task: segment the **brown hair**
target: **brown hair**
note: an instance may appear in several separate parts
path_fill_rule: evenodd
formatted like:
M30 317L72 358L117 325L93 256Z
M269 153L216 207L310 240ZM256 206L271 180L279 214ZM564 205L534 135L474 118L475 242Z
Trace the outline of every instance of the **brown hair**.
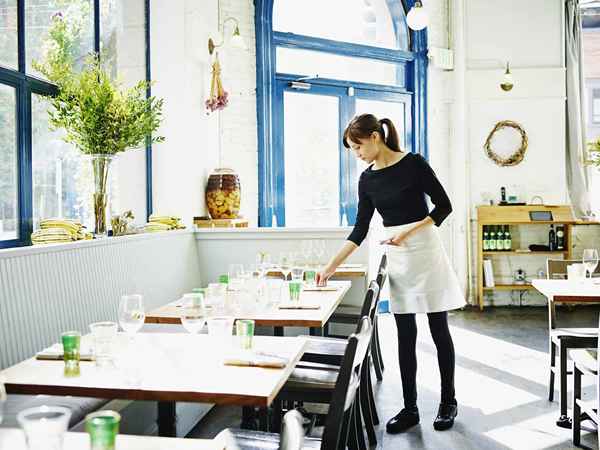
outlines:
M386 118L378 120L373 114L361 114L353 118L345 129L343 136L343 144L346 148L350 148L348 140L358 143L360 139L367 139L375 132L379 133L387 146L392 150L397 152L401 151L399 144L398 134L395 127L390 119ZM386 133L383 125L387 126L387 133Z

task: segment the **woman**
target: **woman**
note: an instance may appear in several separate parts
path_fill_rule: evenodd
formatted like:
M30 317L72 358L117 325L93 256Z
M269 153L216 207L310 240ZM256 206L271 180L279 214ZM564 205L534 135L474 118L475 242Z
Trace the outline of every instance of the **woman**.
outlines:
M387 238L380 243L386 245L390 294L390 311L394 314L398 332L398 349L404 401L404 408L386 424L388 433L399 433L419 423L416 386L416 329L415 313L427 313L431 333L436 346L441 377L441 402L433 425L437 431L452 428L457 412L454 385L455 358L454 348L447 321L447 311L463 307L465 302L457 278L450 265L435 225L439 226L452 210L447 194L424 158L419 155L400 150L396 129L389 119L379 120L371 114L363 114L354 118L345 129L343 141L344 146L352 150L356 157L371 164L360 176L358 188L359 202L356 223L347 241L338 253L317 276L317 282L322 286L341 263L359 246L367 234L374 209L382 216ZM435 207L430 212L426 202L426 193Z

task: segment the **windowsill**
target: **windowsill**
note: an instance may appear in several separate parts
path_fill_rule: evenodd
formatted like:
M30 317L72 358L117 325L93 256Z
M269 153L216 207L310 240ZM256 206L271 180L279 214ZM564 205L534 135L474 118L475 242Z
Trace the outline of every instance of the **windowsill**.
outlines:
M138 234L114 237L109 237L102 239L84 240L67 243L54 244L34 245L22 247L17 247L5 249L0 249L0 259L50 253L57 253L85 248L115 245L119 245L127 243L133 243L148 240L169 238L194 233L193 229L179 230Z

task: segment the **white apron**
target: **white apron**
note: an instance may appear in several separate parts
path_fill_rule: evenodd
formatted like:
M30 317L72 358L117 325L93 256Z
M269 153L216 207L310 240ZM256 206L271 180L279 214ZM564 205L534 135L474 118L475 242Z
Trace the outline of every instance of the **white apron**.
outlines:
M451 266L440 238L438 228L434 225L428 225L412 233L400 246L390 245L385 245L387 257L387 267L390 296L390 312L399 314L406 313L425 313L447 311L463 307L466 303L456 275ZM384 228L386 237L390 238L404 230L412 228L414 223Z

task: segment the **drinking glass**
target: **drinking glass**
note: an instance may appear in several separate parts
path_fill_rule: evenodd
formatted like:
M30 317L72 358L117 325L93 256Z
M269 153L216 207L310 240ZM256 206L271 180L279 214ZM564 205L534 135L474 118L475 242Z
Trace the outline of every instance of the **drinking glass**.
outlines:
M243 278L245 273L244 269L243 264L234 263L229 265L228 275L229 277L229 282L230 282L235 279L241 279Z
M283 280L277 279L270 279L266 281L266 296L270 305L277 305L281 300L281 291L284 283Z
M115 450L116 437L119 431L119 426L121 418L120 414L114 411L108 410L103 410L88 414L85 418L85 431L90 435L91 450Z
M209 305L213 310L213 312L219 310L223 309L225 304L225 298L227 294L227 285L222 283L209 283L206 292L205 305Z
M69 331L61 334L61 339L63 348L64 370L64 376L69 377L80 375L80 368L79 364L80 360L80 346L81 334L77 331Z
M302 284L303 284L301 279L297 279L299 280L293 280L288 283L289 287L289 293L290 301L299 301L301 292L302 290Z
M68 408L55 406L44 406L29 408L18 413L17 420L24 432L28 450L62 450L63 436L67 430L71 416L71 412Z
M302 280L304 276L305 265L300 256L300 254L293 254L292 261L292 268L291 270L292 280Z
M238 337L240 347L245 350L248 350L252 348L252 343L254 332L255 324L254 320L248 319L238 319L236 322L236 334Z
M304 255L305 260L309 260L311 257L313 253L313 241L311 240L302 240L301 243L301 250L303 257Z
M598 265L599 260L598 255L598 251L595 249L584 249L583 254L583 263L586 269L590 273L589 278L591 279L593 273Z
M326 241L318 239L320 240L315 240L313 245L314 251L315 256L317 257L317 261L320 266L323 262L322 259L325 253L325 242Z
M129 336L130 342L132 342L136 333L143 327L145 319L145 314L142 295L136 294L130 295L122 295L119 306L119 323L121 327L127 334Z
M185 305L182 309L180 319L182 324L187 331L193 335L198 333L203 327L205 323L206 317L204 306L201 304L197 306L191 305Z
M96 366L101 367L111 365L113 364L113 349L117 335L118 325L114 322L107 321L103 322L98 322L90 324L90 328L94 345L94 351Z
M3 420L4 405L7 399L7 396L4 384L3 379L0 378L0 424L2 424Z
M285 280L287 280L292 268L292 264L291 255L288 253L282 253L280 254L279 263L279 268L283 275Z

